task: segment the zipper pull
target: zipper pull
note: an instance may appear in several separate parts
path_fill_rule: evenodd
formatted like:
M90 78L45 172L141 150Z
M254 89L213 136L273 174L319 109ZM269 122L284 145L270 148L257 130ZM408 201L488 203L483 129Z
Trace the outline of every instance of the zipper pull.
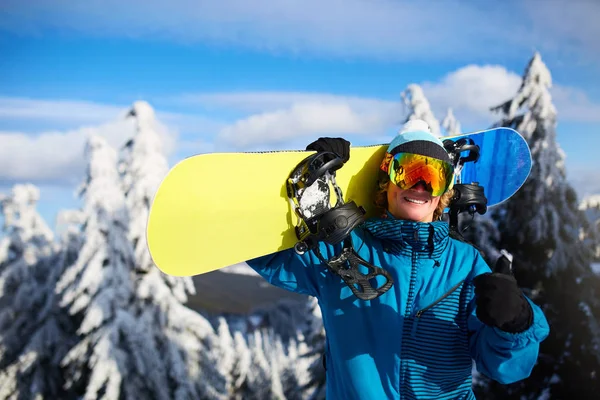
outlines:
M414 339L416 336L417 331L420 318L423 312L423 310L419 310L415 315L415 317L413 320L413 324L411 334L411 335Z

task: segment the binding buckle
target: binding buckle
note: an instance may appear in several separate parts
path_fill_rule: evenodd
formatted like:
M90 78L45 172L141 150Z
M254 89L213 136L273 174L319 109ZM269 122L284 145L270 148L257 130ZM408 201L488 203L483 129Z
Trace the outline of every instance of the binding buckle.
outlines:
M349 240L344 241L353 229L365 220L366 210L352 201L344 203L342 191L335 181L335 171L343 166L343 162L336 154L328 152L319 152L309 156L298 164L289 175L286 185L287 193L290 204L299 220L294 230L299 241L293 246L298 255L312 250L323 263L334 273L342 278L356 296L363 300L371 300L386 292L394 283L388 272L367 262L355 252ZM317 245L321 241L333 245L344 242L342 253L328 260L324 260ZM379 275L384 276L386 281L381 287L376 288L369 281ZM331 206L330 187L333 188L336 198L335 204ZM361 264L370 271L366 274L362 274L359 269Z

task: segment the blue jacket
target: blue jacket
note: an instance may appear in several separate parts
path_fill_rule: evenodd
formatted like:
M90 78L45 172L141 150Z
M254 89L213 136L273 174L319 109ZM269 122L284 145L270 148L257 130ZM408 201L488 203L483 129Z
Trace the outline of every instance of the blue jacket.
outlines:
M327 271L312 251L301 256L290 249L251 260L247 263L270 283L284 289L313 296L318 299L326 333L327 399L475 399L471 388L473 359L479 372L501 383L511 383L528 377L537 359L540 343L549 333L548 324L540 308L530 302L534 311L533 324L527 331L515 335L480 323L475 313L473 277L491 270L474 246L449 237L446 222L423 223L398 220L398 240L381 239L359 225L351 234L354 248L361 257L374 265L386 268L395 282L389 291L374 300L364 301L356 298L340 277ZM321 243L320 250L326 260L340 252L341 245L333 246Z

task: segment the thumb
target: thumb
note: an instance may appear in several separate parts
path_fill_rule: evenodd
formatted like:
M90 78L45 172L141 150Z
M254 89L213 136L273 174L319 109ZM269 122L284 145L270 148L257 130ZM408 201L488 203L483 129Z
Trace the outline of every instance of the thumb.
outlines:
M513 275L513 271L512 264L513 258L512 254L509 253L503 249L500 251L501 255L497 260L493 272L502 274L507 275Z

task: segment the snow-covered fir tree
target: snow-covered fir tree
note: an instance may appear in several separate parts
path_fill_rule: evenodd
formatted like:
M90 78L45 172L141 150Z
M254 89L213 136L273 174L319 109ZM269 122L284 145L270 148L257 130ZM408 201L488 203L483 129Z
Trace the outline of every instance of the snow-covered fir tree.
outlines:
M195 294L195 289L191 277L175 277L162 273L153 263L146 241L146 225L153 197L160 183L169 170L160 133L160 128L153 109L147 102L140 101L133 104L127 116L135 121L135 134L121 150L119 165L129 222L128 237L134 248L134 287L136 298L134 313L144 324L149 333L156 342L166 370L170 372L168 384L180 398L197 398L203 396L218 398L228 392L230 377L219 372L223 361L213 355L219 352L218 348L211 354L210 347L219 343L219 339L214 337L213 327L202 315L189 309L185 304L189 294Z
M304 385L303 389L308 391L310 400L320 400L325 399L326 389L326 367L327 363L325 347L326 345L326 333L323 324L321 311L316 298L310 298L307 304L307 313L309 317L308 324L305 335L309 351L303 354L304 362L309 362L310 380Z
M309 368L313 357L305 357L310 350L302 330L306 328L306 314L299 302L286 300L275 303L272 307L260 308L247 315L216 316L214 323L217 327L220 344L217 351L219 370L223 375L227 376L232 400L268 398L284 398L289 400L307 399L310 391L307 387L311 378ZM245 319L244 325L239 323ZM299 316L302 311L304 316Z
M259 307L255 309L251 315L254 316L260 326L270 328L280 337L285 341L294 340L302 340L302 336L304 335L312 321L312 311L307 312L306 301L311 309L314 300L310 297L306 295L306 299L299 301L295 299L284 299L278 300L275 304L271 304L267 307Z
M147 346L151 341L136 329L136 321L130 310L133 298L132 271L134 263L133 252L126 235L128 223L123 194L120 188L116 165L116 153L101 137L91 136L86 146L86 154L88 158L87 176L80 193L84 200L83 215L83 235L85 239L75 262L67 268L57 285L57 290L61 297L61 303L77 322L78 341L63 360L67 378L66 388L89 399L119 399L124 394L127 399L135 393L152 397L155 392L166 398L165 387L152 388L153 382L143 383L144 374L160 382L159 376L164 374L159 365L153 365L151 352L152 346Z
M579 205L580 210L585 213L588 222L587 229L584 233L590 242L590 246L594 249L594 257L596 261L600 261L600 195L596 194L597 195L590 195L583 198Z
M311 380L310 367L310 361L307 357L309 350L308 346L304 341L304 335L297 340L293 339L287 342L287 349L278 353L283 360L279 363L282 367L281 377L282 385L286 399L293 400L308 399L308 393L305 389L309 385ZM280 341L281 345L284 346L284 342Z
M432 133L437 136L441 136L440 123L435 117L431 109L430 104L425 95L421 86L415 84L411 84L401 93L401 97L406 108L406 119L402 122L406 122L410 120L419 119L424 120L429 126Z
M273 333L269 337L276 335L275 344L275 354L279 359L278 365L280 369L279 374L284 392L287 399L305 398L313 389L313 373L322 372L312 365L317 358L321 360L322 353L316 355L314 351L321 352L324 347L324 331L322 327L322 321L316 298L307 296L305 301L289 300L281 300L275 305L266 310L262 315L262 324L269 327L269 331ZM319 336L314 335L316 329Z
M91 136L86 146L86 154L88 158L87 176L81 188L81 194L84 200L83 215L84 220L83 227L84 242L75 262L67 268L56 286L61 296L61 305L66 308L76 322L78 340L62 361L66 378L66 390L89 399L157 399L190 398L173 393L169 377L178 371L168 370L154 340L152 324L136 315L134 272L135 259L132 245L127 236L129 220L117 170L116 151L108 146L105 140L96 136Z
M494 265L496 261L500 256L500 232L497 227L496 223L492 218L490 214L487 213L483 215L475 214L473 217L468 214L461 214L459 217L459 229L461 234L464 239L474 245L480 252L486 261L490 266Z
M502 114L501 120L495 125L513 128L526 138L530 147L533 161L531 173L525 184L519 190L496 215L505 241L513 247L527 246L532 256L536 255L536 262L543 265L550 272L567 267L571 262L584 270L590 265L585 251L573 251L580 244L580 230L584 216L578 209L577 196L575 190L567 183L564 162L564 153L556 141L557 112L553 104L549 90L552 85L551 73L542 61L540 54L536 52L526 69L521 86L514 98L494 108Z
M243 349L242 354L249 354L249 358L239 359L246 362L246 369L243 374L238 376L234 394L234 399L290 399L307 399L303 384L307 381L306 370L302 370L302 362L300 353L294 340L289 341L287 345L272 329L266 328L253 331L248 334L246 345L238 345L235 349Z
M256 330L249 337L249 345L253 367L249 376L248 383L256 400L261 399L281 399L285 398L281 384L280 367L277 356L274 349L277 339L272 333L272 331L262 331Z
M243 334L239 331L235 331L233 334L233 349L235 354L234 361L230 369L231 375L232 394L231 398L237 400L244 400L244 395L248 390L247 386L245 383L248 378L250 371L253 367L251 354L246 340Z
M442 128L445 130L446 136L460 135L462 133L461 126L459 122L454 115L452 108L448 108L447 113L442 121Z
M543 308L551 328L550 336L542 343L538 363L529 378L511 385L502 385L489 381L488 394L478 393L483 398L536 399L543 395L552 398L586 398L599 391L600 357L598 350L600 334L598 323L600 304L597 294L600 281L590 270L591 251L580 238L585 217L578 209L576 193L566 180L564 165L564 155L556 140L557 113L550 96L551 74L537 52L530 61L524 73L521 87L513 98L493 109L501 113L501 120L495 125L514 128L526 138L531 149L533 164L530 176L520 190L509 200L490 211L500 230L498 247L507 249L514 257L514 270L519 284L530 298Z
M80 210L60 210L57 215L56 231L60 235L59 244L61 251L61 265L68 266L72 265L76 260L84 241L84 237L82 233L82 227L85 221L83 212Z
M137 286L138 296L143 299L151 299L158 304L164 312L170 304L179 304L187 302L187 295L196 293L191 277L175 277L164 274L153 264L146 240L146 226L153 197L160 183L168 171L168 164L164 151L164 146L157 131L157 123L154 111L148 103L140 101L135 103L127 116L135 119L136 131L134 137L127 141L121 152L119 164L130 222L128 236L134 247L136 270L141 274Z
M13 186L11 195L3 197L0 201L0 208L4 216L4 237L0 246L0 380L0 399L41 399L70 398L62 389L62 379L59 362L71 343L72 338L69 317L59 309L54 291L55 284L62 271L64 254L54 242L53 234L36 210L36 205L39 199L39 190L31 184L22 184Z

